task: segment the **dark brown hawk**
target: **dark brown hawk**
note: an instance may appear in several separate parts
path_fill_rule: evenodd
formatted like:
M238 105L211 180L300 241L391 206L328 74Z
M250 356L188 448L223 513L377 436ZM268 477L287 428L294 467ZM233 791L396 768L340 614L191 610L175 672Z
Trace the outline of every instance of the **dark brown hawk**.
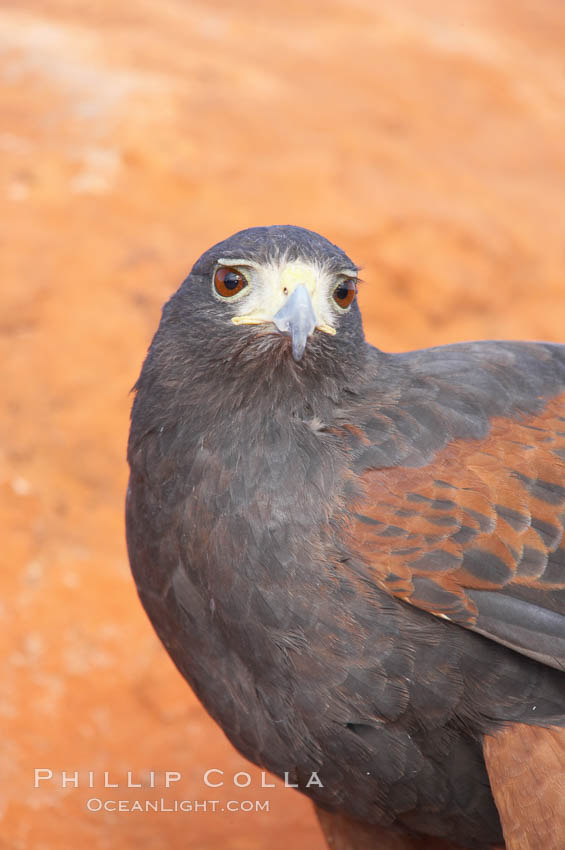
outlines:
M565 838L565 346L538 343L475 342L391 355L366 344L356 298L357 268L341 250L318 235L298 227L278 226L244 230L206 252L165 308L136 387L128 454L131 472L127 503L127 535L131 564L143 605L174 662L237 749L247 758L280 776L286 772L314 801L332 847L338 848L488 848L505 844L513 850L564 850ZM315 771L322 784L305 785Z

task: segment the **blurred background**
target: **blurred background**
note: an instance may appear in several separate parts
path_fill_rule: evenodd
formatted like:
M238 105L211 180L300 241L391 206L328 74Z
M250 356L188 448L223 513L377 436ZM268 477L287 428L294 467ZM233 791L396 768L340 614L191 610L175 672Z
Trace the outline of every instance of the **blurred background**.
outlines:
M562 341L565 317L565 6L558 0L310 0L240 0L17 0L0 6L0 162L1 196L0 352L2 395L0 430L0 519L1 527L0 846L16 850L105 850L252 850L256 848L322 850L321 837L307 801L284 788L260 790L258 778L209 720L158 644L136 598L126 558L123 523L129 395L164 302L206 248L238 229L257 224L292 223L319 230L363 266L362 304L369 340L383 349L399 350L475 338L532 338ZM270 800L269 813L92 813L85 805L92 798ZM168 791L146 788L150 771L181 770L183 782ZM96 771L95 788L61 788L60 771ZM207 767L225 770L226 787L206 790L201 777ZM33 789L33 768L53 769L55 780ZM230 779L237 770L250 770L252 787L235 789ZM142 790L123 790L127 770L146 783ZM120 789L101 789L105 769Z

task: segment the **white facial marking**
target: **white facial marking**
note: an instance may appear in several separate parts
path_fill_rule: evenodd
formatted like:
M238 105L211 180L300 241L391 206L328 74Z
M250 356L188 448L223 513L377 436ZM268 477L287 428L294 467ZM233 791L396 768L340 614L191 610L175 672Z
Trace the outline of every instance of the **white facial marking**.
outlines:
M339 281L339 277L317 264L302 261L288 262L284 260L263 265L246 261L232 260L219 260L219 264L236 268L244 274L249 282L249 286L239 295L236 307L237 313L232 319L233 323L239 325L250 324L261 324L271 322L298 285L303 285L308 290L316 318L316 329L332 335L336 334L335 324L341 309L334 303L332 294ZM354 277L353 272L344 269L344 275Z

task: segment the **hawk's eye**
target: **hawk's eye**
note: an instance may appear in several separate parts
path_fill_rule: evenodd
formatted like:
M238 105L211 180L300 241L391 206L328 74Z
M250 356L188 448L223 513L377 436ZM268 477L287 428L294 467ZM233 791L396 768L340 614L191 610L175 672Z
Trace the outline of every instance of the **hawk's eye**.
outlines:
M217 292L221 297L226 298L232 297L242 291L249 284L246 279L237 269L226 267L221 267L215 272L214 285Z
M336 304L343 309L345 309L351 305L355 298L357 289L357 285L355 280L347 278L338 284L333 293L333 298Z

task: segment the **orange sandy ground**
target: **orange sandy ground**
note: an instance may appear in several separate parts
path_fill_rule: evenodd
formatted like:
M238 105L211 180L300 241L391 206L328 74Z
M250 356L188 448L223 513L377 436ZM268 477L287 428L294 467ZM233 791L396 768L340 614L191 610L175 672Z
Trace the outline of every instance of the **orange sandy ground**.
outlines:
M126 560L122 517L130 390L164 302L204 248L239 228L260 223L296 223L321 231L365 266L362 299L370 340L391 350L483 337L562 339L565 322L565 6L554 0L402 0L250 2L159 0L11 0L0 8L2 256L0 326L3 401L0 428L1 557L0 846L17 850L134 850L253 850L321 850L323 842L307 801L289 790L258 788L258 772L237 755L198 704L157 641L137 601ZM85 804L92 795L103 799L240 800L270 799L270 813L90 813ZM62 789L60 775L34 790L33 769L96 771L95 788ZM165 769L182 771L183 781L168 792L123 789L128 769L134 781ZM228 779L238 770L250 770L254 782L249 789L206 789L201 776L207 767L223 768ZM121 789L102 789L104 769Z

